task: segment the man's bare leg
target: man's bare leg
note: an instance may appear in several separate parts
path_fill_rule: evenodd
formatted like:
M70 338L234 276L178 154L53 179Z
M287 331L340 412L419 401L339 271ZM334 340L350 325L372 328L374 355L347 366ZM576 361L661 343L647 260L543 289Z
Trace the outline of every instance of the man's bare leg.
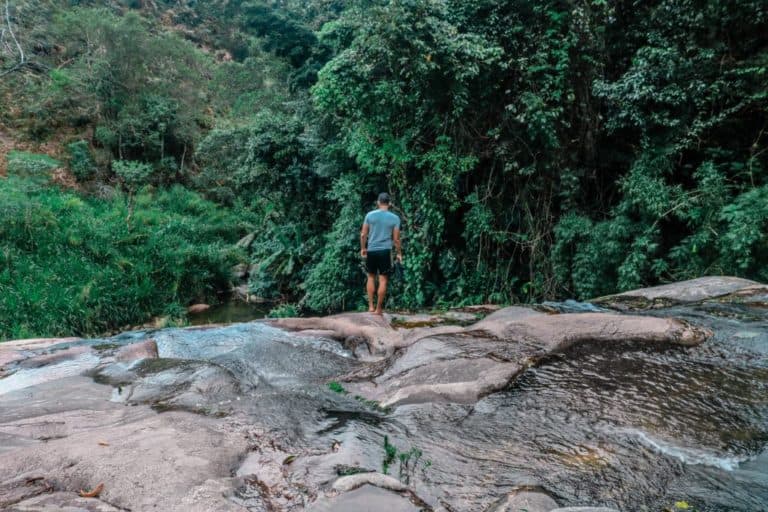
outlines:
M378 300L377 307L375 312L378 316L383 314L383 308L384 300L386 295L388 279L388 275L379 274L378 292L377 290Z
M367 277L367 284L366 288L368 297L369 307L369 312L375 312L374 305L375 281L375 274L371 274L369 273Z

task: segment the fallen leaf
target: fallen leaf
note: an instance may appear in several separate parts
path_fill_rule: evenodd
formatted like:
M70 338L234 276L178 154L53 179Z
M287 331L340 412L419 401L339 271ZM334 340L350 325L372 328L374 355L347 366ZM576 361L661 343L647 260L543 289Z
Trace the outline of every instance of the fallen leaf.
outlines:
M296 456L294 455L290 455L283 460L283 465L287 465L292 463L296 458Z
M110 446L108 442L103 441L100 441L99 440L98 445L103 446Z
M80 490L79 493L80 497L91 498L98 497L104 488L104 484L100 483L91 491Z
M338 452L340 448L341 444L340 442L336 441L334 441L332 445L332 451L334 452Z

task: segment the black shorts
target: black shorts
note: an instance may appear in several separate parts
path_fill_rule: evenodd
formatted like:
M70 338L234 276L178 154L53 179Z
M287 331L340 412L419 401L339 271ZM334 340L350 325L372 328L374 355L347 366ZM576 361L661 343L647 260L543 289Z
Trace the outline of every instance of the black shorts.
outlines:
M392 251L388 249L389 250L384 250L368 251L366 261L366 270L368 274L376 274L388 276L392 270Z

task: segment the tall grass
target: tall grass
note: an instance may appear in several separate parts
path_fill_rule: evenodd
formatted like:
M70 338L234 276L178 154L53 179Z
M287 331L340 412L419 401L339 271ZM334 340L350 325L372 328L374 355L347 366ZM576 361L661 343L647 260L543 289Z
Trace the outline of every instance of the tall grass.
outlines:
M0 340L35 336L92 335L129 324L141 323L156 315L179 310L189 302L209 299L229 285L229 267L241 257L233 248L245 221L231 210L224 210L179 186L166 190L144 189L131 198L119 193L111 200L99 200L39 185L28 179L11 177L0 181Z

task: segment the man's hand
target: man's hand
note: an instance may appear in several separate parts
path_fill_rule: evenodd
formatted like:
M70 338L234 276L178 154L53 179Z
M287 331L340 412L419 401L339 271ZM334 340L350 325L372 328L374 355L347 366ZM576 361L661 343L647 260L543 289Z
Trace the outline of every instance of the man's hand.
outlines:
M360 254L363 258L367 257L367 249L364 248L360 250Z
M403 258L402 254L397 254L396 259L397 262L401 264L403 263Z

